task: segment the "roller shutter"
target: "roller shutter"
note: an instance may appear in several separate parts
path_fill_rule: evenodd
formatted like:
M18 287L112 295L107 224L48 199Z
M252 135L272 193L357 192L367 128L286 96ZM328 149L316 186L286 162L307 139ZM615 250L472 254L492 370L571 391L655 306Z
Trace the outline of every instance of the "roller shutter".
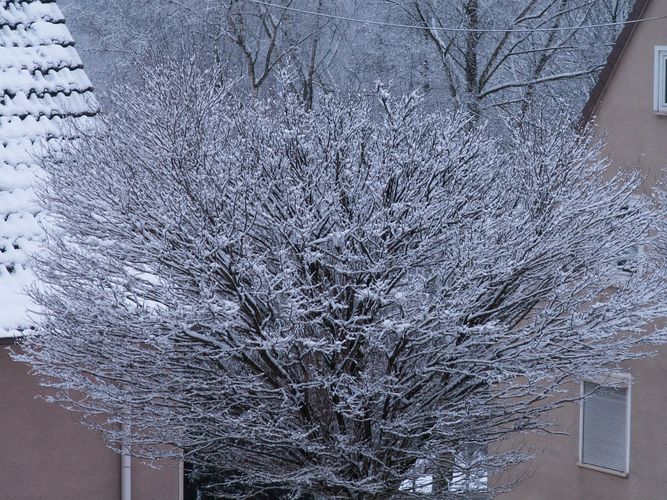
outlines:
M603 386L590 382L584 382L584 395L587 395L583 402L582 451L582 463L621 472L626 472L627 456L627 420L628 388Z

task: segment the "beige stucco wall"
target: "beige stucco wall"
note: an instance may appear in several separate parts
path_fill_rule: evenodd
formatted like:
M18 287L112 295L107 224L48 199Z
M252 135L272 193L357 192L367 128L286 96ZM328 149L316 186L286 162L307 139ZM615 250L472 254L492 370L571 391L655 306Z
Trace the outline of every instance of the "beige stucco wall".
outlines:
M663 19L640 24L636 29L598 105L595 122L600 131L606 134L607 152L614 165L618 167L639 167L648 177L648 185L653 184L656 180L664 177L664 168L667 164L667 116L653 113L654 47L658 45L667 45L667 20ZM667 0L652 0L643 17L652 17L667 14Z
M553 415L553 419L568 435L542 436L538 439L530 438L526 441L538 455L538 459L511 472L501 479L523 479L511 493L497 497L506 500L579 500L661 500L667 498L667 389L664 382L667 378L667 348L662 348L658 356L631 363L627 367L633 378L631 398L630 472L627 479L577 466L579 445L579 405L572 404Z
M538 440L529 439L540 455L535 462L511 473L511 478L526 477L511 493L498 497L503 499L532 500L602 499L607 500L658 500L667 498L667 348L662 348L658 356L630 364L626 367L632 373L630 471L628 478L621 478L577 466L579 439L579 406L573 403L553 417L569 435L543 437ZM615 169L638 168L647 176L646 189L665 176L664 168L667 164L667 116L653 113L654 46L667 44L667 20L645 22L637 27L596 110L596 122L599 132L606 135L607 151ZM667 0L652 0L643 17L667 15Z
M28 373L27 366L10 360L6 347L0 345L0 500L118 500L120 496L120 457L105 446L100 437L80 424L76 415L36 397L45 391L38 386L36 379ZM133 465L133 500L178 500L179 488L178 465L172 464L161 470L150 469L136 462Z

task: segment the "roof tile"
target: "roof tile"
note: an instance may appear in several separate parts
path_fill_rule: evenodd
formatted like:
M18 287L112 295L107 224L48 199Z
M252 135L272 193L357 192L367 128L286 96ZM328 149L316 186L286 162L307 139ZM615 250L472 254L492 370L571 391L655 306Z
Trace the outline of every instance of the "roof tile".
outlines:
M97 106L92 94L92 86L86 75L61 11L53 0L0 0L0 337L15 336L31 329L33 324L29 312L34 308L24 290L33 280L30 264L29 255L38 250L43 234L41 223L43 216L35 199L33 186L40 173L39 167L35 165L35 156L44 142L64 135L65 118L81 119L94 113Z

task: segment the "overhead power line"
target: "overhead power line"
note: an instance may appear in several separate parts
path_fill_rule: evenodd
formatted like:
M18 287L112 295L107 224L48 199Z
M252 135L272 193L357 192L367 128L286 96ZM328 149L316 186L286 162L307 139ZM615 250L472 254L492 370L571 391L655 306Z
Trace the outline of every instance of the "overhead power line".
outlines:
M415 29L422 30L448 32L504 33L523 33L544 32L563 31L600 28L622 26L657 20L667 19L667 15L658 16L624 21L574 26L542 28L510 28L506 29L492 28L476 28L427 26L412 24L408 24L392 23L383 21L362 19L319 12L287 6L279 5L260 0L248 0L249 2L264 6L307 15L355 23L385 27Z

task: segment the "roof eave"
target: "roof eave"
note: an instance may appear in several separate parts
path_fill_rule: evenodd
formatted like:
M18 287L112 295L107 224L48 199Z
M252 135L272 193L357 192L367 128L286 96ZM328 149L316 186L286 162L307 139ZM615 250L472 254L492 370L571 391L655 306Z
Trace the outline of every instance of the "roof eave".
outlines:
M629 23L625 24L614 45L605 65L601 71L595 84L590 93L589 98L582 111L580 125L586 126L594 117L598 106L615 71L635 31L640 23L631 21L636 21L642 17L647 7L651 0L636 0L633 9L628 18Z

